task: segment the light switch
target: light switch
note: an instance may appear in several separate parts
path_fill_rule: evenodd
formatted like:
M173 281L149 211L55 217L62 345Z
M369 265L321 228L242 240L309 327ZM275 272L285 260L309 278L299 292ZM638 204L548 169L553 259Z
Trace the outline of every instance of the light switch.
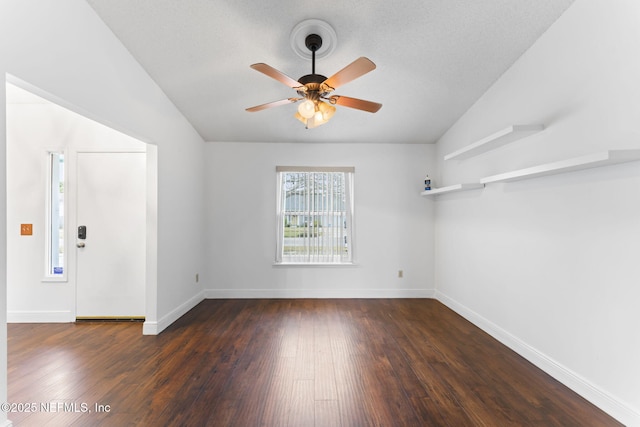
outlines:
M32 231L32 224L21 224L21 235L29 235L29 236L33 234Z

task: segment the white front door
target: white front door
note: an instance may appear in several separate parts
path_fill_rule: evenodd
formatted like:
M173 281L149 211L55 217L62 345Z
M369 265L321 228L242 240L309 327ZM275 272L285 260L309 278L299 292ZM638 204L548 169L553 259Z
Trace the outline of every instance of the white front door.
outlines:
M95 153L79 152L77 156L77 223L74 231L77 255L76 260L76 318L118 318L145 317L146 188L146 153ZM85 237L78 229L85 226Z

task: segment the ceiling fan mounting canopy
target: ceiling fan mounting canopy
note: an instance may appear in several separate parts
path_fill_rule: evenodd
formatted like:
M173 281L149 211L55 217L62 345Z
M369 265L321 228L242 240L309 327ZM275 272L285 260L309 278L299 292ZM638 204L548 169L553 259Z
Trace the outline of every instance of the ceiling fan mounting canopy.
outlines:
M309 34L305 39L305 44L308 49L312 52L314 53L319 50L322 46L322 38L320 35L316 34Z
M337 35L334 29L328 22L318 19L307 19L298 23L292 30L289 35L289 40L291 49L296 55L305 60L311 60L312 54L306 43L307 36L311 34L316 34L322 38L322 45L316 50L316 59L322 59L328 57L334 52L337 46Z

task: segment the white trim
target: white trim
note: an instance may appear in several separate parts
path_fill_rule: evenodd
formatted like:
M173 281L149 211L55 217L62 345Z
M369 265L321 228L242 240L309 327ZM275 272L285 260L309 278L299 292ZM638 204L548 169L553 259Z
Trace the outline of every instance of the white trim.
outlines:
M7 419L8 420L5 420L3 427L12 427L13 425L12 421Z
M60 283L67 284L69 281L67 277L55 277L51 276L53 277L45 277L41 279L41 283Z
M159 333L158 326L158 322L154 321L144 321L143 324L143 329L142 334L145 335L158 335Z
M640 413L636 412L628 403L620 401L606 391L599 388L575 372L561 364L467 307L439 291L435 291L435 298L451 309L471 322L554 378L622 423L628 425L640 425Z
M354 262L332 263L302 263L277 262L273 263L273 267L331 267L359 267L359 264Z
M336 172L351 173L355 173L355 167L347 166L322 167L310 166L276 166L276 172Z
M180 305L157 321L145 321L143 324L143 335L157 335L172 324L206 298L204 291L200 291L187 301Z
M147 205L146 214L146 247L145 270L145 317L149 322L145 328L143 323L143 334L152 335L157 334L157 324L158 264L158 148L156 145L148 144L146 158L146 201Z
M431 289L320 289L208 289L204 291L207 299L268 299L285 298L289 299L308 298L388 298L435 298L435 290Z
M67 310L68 311L7 311L7 323L71 323L75 321L75 318L72 312Z

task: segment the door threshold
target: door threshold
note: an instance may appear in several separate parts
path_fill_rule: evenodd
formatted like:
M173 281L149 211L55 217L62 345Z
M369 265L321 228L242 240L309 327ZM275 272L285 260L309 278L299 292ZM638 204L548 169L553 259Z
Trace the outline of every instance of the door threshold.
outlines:
M80 317L76 317L76 323L89 322L145 322L145 316L86 316L82 316Z

